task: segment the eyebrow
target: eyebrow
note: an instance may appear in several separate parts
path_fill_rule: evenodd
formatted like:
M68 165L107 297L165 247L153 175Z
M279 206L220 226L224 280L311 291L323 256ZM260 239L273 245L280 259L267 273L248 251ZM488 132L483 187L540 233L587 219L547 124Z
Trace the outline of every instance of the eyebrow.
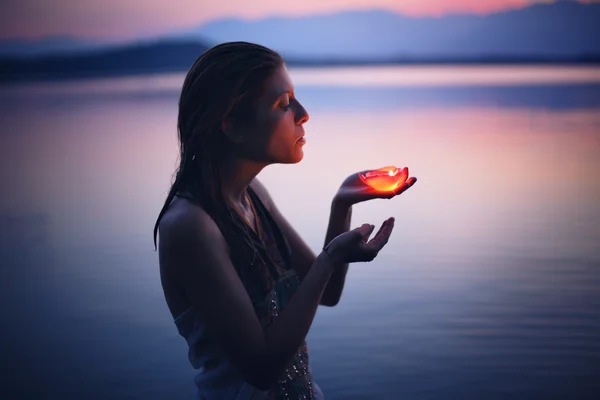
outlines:
M287 94L291 96L295 95L294 94L294 90L293 88L291 89L287 89L282 91L277 94L277 98L281 97L282 95Z

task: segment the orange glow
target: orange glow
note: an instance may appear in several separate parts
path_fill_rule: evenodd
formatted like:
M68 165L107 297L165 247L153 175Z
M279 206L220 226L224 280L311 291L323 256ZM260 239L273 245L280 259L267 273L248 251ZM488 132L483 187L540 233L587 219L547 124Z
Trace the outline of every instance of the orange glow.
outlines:
M392 191L396 189L405 182L408 176L408 169L399 170L396 166L387 166L376 170L369 171L364 174L359 174L360 179L366 184L377 191L385 192Z

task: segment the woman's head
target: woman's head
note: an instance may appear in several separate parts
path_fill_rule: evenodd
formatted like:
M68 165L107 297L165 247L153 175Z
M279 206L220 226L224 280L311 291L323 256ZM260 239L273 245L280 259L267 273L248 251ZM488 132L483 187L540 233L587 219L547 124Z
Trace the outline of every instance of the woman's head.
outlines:
M306 111L294 97L293 86L282 58L277 52L259 45L245 42L231 42L214 46L202 54L191 67L184 81L179 103L178 127L180 150L180 164L171 190L155 227L155 238L160 218L176 194L181 191L188 192L211 213L216 212L222 204L221 181L222 163L233 156L267 165L273 163L296 163L303 159L303 123L309 119Z
M302 124L307 118L306 111L288 94L293 88L283 60L279 54L263 46L244 42L233 42L218 45L204 52L192 66L185 79L180 98L178 124L182 161L187 158L213 159L217 162L231 155L267 163L278 162L287 163L300 161L302 153L291 146L285 147L294 137L302 135ZM290 109L284 109L290 103Z
M235 156L264 164L277 163L296 163L303 159L304 131L303 124L309 119L306 111L295 97L293 85L285 65L281 64L272 71L264 81L257 82L259 90L253 95L249 96L248 103L240 108L240 117L234 112L232 117L227 117L224 122L223 131L232 145L231 150Z

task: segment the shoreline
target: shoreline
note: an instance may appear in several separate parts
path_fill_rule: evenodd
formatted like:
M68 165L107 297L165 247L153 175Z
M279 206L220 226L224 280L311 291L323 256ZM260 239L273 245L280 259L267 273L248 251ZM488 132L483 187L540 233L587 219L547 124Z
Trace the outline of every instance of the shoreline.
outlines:
M63 68L45 68L44 60L0 60L0 84L47 82L76 81L99 78L136 77L136 76L186 73L189 65L176 65L160 67L154 66L125 67L94 65L87 64L85 68L77 68L77 65ZM384 60L326 61L296 60L290 60L285 63L291 68L299 68L304 70L317 69L334 69L360 67L493 67L547 66L552 67L600 67L600 55L596 57L569 59L528 59L506 58L484 59L442 59Z

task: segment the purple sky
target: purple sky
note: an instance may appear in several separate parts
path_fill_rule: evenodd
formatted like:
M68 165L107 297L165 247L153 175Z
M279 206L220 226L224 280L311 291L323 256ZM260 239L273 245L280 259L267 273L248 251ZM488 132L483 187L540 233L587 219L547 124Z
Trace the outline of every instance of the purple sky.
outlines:
M135 38L152 36L199 25L210 20L226 17L253 19L271 16L297 16L348 10L367 9L378 8L415 16L436 15L461 12L488 13L501 10L524 7L533 3L552 2L547 0L325 0L306 0L290 2L267 0L102 0L8 0L2 2L0 17L0 39L21 38L38 38L50 35L66 35L92 39L128 40ZM580 0L585 3L599 0Z

